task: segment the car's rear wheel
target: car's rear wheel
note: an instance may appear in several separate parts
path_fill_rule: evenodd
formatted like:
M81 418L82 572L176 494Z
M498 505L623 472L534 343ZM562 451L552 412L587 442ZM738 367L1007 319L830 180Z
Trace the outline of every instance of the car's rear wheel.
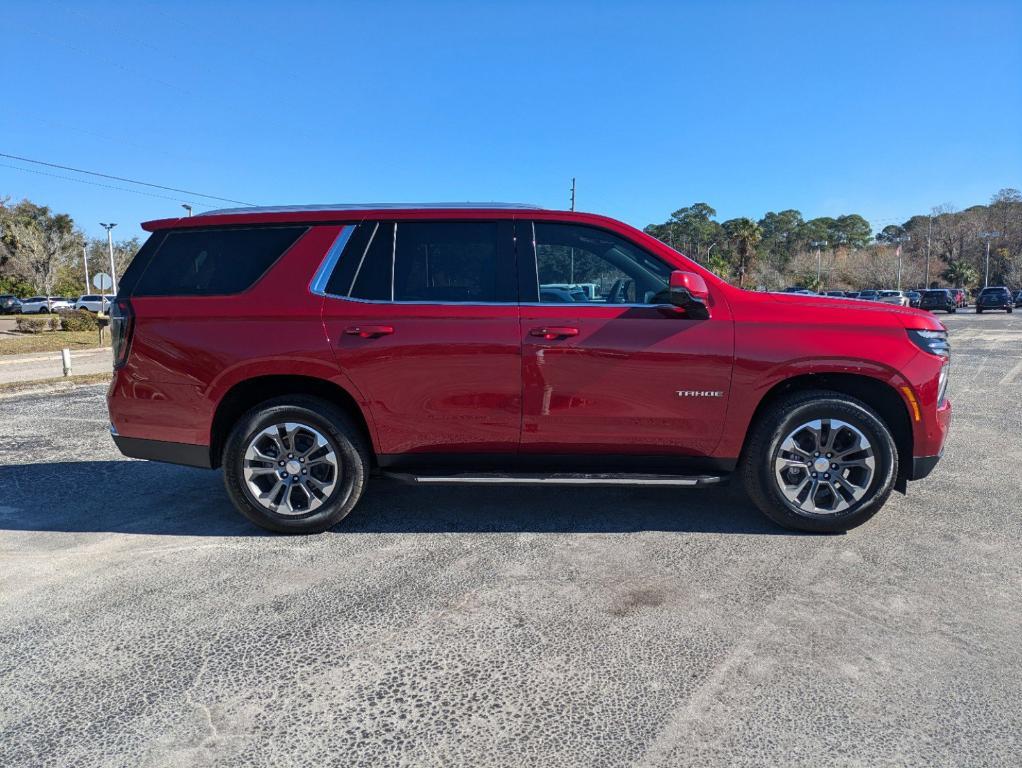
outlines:
M977 315L978 314L982 314L983 313L983 309L979 307L977 307L975 311Z
M767 517L784 527L815 532L843 532L866 522L883 506L891 492L898 472L897 449L889 429L880 417L864 403L841 393L822 391L805 391L789 395L770 405L754 425L744 452L740 471L746 491L752 500Z
M222 460L226 488L236 508L255 524L274 532L302 534L322 532L337 524L353 509L361 496L368 478L370 463L368 448L361 432L345 414L328 401L308 396L288 396L268 401L252 409L237 422L226 443Z

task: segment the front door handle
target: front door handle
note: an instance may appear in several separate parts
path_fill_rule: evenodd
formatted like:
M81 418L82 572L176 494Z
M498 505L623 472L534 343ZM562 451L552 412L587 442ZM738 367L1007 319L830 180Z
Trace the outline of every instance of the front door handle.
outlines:
M361 326L354 326L346 328L344 334L354 336L365 339L376 338L394 333L394 327L386 325L363 325Z
M550 326L530 329L530 336L539 337L549 341L558 339L577 336L579 332L578 328L561 326Z

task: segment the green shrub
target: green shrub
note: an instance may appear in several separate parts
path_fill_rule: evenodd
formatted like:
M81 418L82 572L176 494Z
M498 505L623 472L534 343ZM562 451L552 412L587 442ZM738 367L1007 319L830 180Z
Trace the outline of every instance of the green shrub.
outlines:
M98 330L98 321L96 316L84 309L71 312L61 313L59 320L63 330L76 332L94 330Z
M23 316L18 316L15 321L16 329L21 332L26 333L40 333L51 328L51 318L31 318Z

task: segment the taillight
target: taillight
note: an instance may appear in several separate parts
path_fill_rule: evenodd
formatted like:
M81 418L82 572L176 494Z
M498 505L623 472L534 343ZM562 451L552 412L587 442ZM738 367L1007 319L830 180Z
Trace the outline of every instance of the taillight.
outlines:
M110 327L115 369L123 366L127 359L134 325L134 314L130 301L126 299L115 299L111 306L110 313Z

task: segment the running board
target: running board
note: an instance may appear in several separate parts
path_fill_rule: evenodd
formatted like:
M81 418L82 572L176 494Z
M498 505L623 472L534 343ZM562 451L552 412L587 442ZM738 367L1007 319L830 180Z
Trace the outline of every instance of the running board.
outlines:
M616 473L492 473L440 475L418 475L403 473L383 473L389 477L404 482L420 485L548 485L607 486L638 487L702 487L720 484L725 478L719 475L691 475Z

